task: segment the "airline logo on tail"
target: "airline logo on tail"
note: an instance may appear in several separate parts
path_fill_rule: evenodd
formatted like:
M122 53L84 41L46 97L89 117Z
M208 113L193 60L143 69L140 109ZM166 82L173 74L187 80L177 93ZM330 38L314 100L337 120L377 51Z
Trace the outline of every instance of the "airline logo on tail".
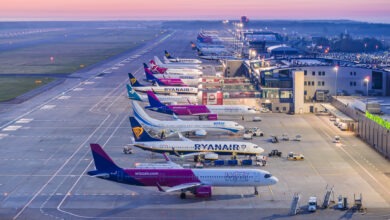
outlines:
M141 127L134 127L132 128L134 135L135 133L136 139L140 139L139 138L142 134L144 131L145 130Z
M134 85L137 81L137 79L136 78L132 78L130 79L131 85Z

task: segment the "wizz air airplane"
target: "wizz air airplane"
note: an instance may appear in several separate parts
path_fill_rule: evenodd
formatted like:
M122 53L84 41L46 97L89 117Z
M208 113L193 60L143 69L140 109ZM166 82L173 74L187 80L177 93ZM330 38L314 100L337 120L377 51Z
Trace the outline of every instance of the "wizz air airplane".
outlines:
M255 144L248 142L224 141L193 141L189 139L185 138L180 135L182 141L168 141L152 137L149 134L142 126L134 117L129 117L132 130L134 137L134 146L142 149L148 151L160 153L167 153L174 154L178 156L185 156L186 154L195 155L203 154L205 157L214 158L213 154L224 155L249 155L254 156L259 155L264 152L264 149Z
M150 117L136 101L132 101L132 105L135 118L140 122L156 132L160 132L164 131L166 136L169 136L178 132L193 133L197 136L205 136L208 131L213 132L221 132L236 133L244 129L244 127L236 122L232 121L189 121L191 120L182 121L179 119L172 121L163 121L155 119Z
M157 64L156 63L154 60L150 60L149 64L150 64L151 69L156 73L161 73L161 74L165 73L172 74L179 74L192 75L199 76L203 74L203 73L201 70L197 69L192 69L194 68L188 69L190 68L185 69L181 68L164 67Z
M165 86L190 86L188 85L197 86L199 83L199 79L189 79L175 78L171 76L173 75L167 74L155 74L151 72L145 63L144 64L144 72L147 80L153 82L155 82L160 85ZM165 75L169 76L166 79Z
M204 68L201 65L192 63L193 64L185 63L164 63L156 56L154 56L154 58L155 64L161 67L167 68L180 69L196 69L200 70Z
M166 49L164 52L164 59L165 63L173 62L176 63L187 63L200 64L203 62L197 59L180 58L178 58L171 56L171 55Z
M250 114L259 114L260 112L255 110L255 109L248 106L242 105L193 105L189 104L185 105L169 105L163 104L153 92L149 91L148 90L147 94L150 106L144 108L166 114L187 115L197 115L202 117L207 116L211 120L216 120L218 115L237 115L242 116Z
M152 91L156 93L173 94L193 94L197 95L198 93L198 88L192 87L180 87L168 86L164 87L156 86L146 86L139 83L137 79L130 73L128 73L130 84L133 88L137 91L143 92Z
M175 96L171 95L167 95L155 94L161 102L166 103L172 104L173 103L194 104L198 103L198 99L197 96L191 95L180 95ZM139 94L128 84L126 84L128 97L129 98L133 100L145 102L148 102L148 98L147 95Z
M233 187L254 187L254 194L258 194L257 186L269 186L277 183L278 179L266 171L258 169L195 169L173 168L159 169L141 168L125 169L117 166L105 151L97 144L90 144L96 170L88 171L88 175L102 179L131 185L142 186L150 186L157 187L162 192L170 192L181 191L180 198L185 200L187 191L192 193L197 197L212 197L212 186ZM162 187L170 187L165 189Z
M166 114L175 115L189 115L200 116L198 117L203 118L207 117L210 120L217 120L217 114L213 114L205 105L189 105L191 104L185 105L166 105L162 103L161 102L152 91L147 91L147 94L150 106L146 106L145 109L146 109Z

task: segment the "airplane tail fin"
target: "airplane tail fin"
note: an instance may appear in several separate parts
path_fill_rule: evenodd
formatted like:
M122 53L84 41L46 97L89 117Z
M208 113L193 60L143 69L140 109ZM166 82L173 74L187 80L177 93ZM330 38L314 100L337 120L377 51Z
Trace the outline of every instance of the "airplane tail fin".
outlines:
M104 172L108 172L122 169L116 165L113 161L103 149L100 145L95 143L91 143L90 145L94 161L96 169L96 170L100 172L92 171L91 171L87 174L94 175L99 175L99 173Z
M146 63L142 64L144 65L144 72L147 80L150 81L158 81L157 79L153 74L148 67Z
M161 102L157 97L152 91L147 91L148 101L149 99L150 108L157 107L162 107L166 105L162 103Z
M163 64L160 59L156 56L154 56L154 60L156 65L161 66L161 64Z
M139 101L143 101L142 100L139 94L128 84L126 84L127 90L128 98Z
M163 51L165 52L165 57L169 59L173 59L173 58L167 50Z
M128 73L130 84L132 87L143 87L143 85L139 83L137 79L130 73Z
M161 139L154 138L149 135L149 134L142 126L138 121L138 120L133 117L129 117L130 122L132 129L133 134L135 139L135 142L146 142L157 141L161 141Z

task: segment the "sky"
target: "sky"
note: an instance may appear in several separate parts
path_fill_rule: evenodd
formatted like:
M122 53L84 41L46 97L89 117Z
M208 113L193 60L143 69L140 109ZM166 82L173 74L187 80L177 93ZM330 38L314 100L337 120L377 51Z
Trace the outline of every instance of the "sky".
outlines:
M347 19L373 22L390 23L390 0L240 0L152 0L154 1L146 0L2 0L0 10L0 20L111 20L192 20L196 19L205 20L237 19L244 15L253 20L270 19L297 19L301 20L324 19Z

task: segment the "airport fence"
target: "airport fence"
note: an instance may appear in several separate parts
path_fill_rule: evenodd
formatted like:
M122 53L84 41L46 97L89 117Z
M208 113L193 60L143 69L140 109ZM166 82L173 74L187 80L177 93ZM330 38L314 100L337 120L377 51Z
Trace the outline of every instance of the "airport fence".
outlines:
M364 113L359 110L353 108L337 100L333 99L332 104L334 106L341 111L356 121L356 125L352 131L359 137L373 148L387 159L390 159L390 130L380 124L377 123L370 118L366 117L366 113Z

